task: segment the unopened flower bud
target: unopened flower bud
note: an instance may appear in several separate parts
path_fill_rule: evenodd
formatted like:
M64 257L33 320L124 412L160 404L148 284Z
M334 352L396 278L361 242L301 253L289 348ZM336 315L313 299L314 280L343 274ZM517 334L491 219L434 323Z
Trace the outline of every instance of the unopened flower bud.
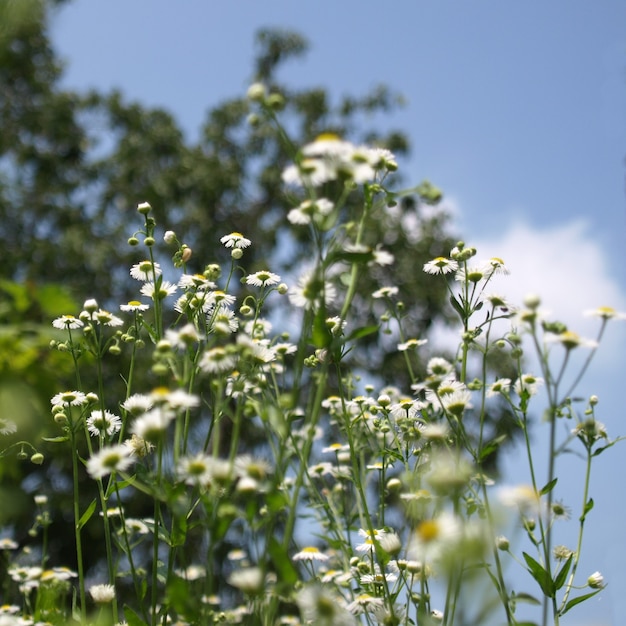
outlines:
M133 237L128 238L127 243L131 246L135 246L139 245L139 241L138 238L133 236Z
M266 95L266 90L265 86L261 83L254 83L248 88L247 95L248 99L252 101L261 102L265 99Z
M237 260L241 259L243 255L243 250L240 248L233 248L231 252L231 255L232 259Z
M30 459L33 464L40 465L43 463L44 459L44 455L38 452L33 454L30 458Z
M152 247L155 243L155 239L152 237L146 237L144 240L144 244L148 247Z
M137 209L138 212L144 215L148 215L152 209L151 205L147 202L143 202L143 203L138 204Z
M496 545L498 549L504 551L508 551L510 546L510 543L508 539L504 536L498 536L496 539Z
M588 586L594 589L602 588L604 585L604 578L600 572L597 571L588 577L587 582Z
M267 103L269 107L276 111L281 110L284 106L285 102L283 96L279 94L275 93L268 96Z
M598 404L599 400L598 396L596 395L592 395L589 399L589 404L592 406L594 406Z
M165 243L168 244L172 244L176 242L176 235L174 231L170 230L169 230L164 233L164 234L163 238Z
M99 307L97 301L94 299L89 299L84 302L83 309L89 312L95 312Z
M541 303L541 299L539 295L535 294L529 294L524 298L523 302L526 307L532 310L537 309Z
M192 256L193 251L192 250L192 249L187 246L183 246L181 257L183 262L186 263L189 261Z
M288 292L289 289L286 283L281 283L277 286L277 290L279 294L284 295Z

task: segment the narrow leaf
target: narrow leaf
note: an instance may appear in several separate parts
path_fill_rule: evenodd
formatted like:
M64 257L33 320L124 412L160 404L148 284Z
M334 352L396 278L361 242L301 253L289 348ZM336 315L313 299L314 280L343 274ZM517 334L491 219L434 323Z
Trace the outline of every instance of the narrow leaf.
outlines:
M148 626L146 622L141 619L128 605L124 605L124 617L129 626Z
M589 498L589 499L585 505L583 512L579 519L580 522L583 522L586 518L587 514L593 509L594 505L594 503L593 498Z
M358 339L377 332L379 328L377 325L370 325L372 326L361 327L356 329L347 336L346 342Z
M65 436L58 436L56 437L42 437L43 441L49 442L52 443L60 443L69 441L69 437Z
M540 493L541 495L545 495L549 493L554 487L557 484L558 478L555 478L552 480L541 489Z
M514 598L511 598L516 602L522 602L535 605L541 605L541 601L536 598L530 594L524 592L520 592L515 594Z
M89 520L92 516L95 510L96 506L96 500L94 499L87 508L80 518L77 524L78 531L83 528L83 527Z
M555 578L554 582L554 586L555 590L561 589L565 583L572 563L573 555L570 556L565 563Z
M546 596L551 598L555 595L554 583L542 565L541 565L529 555L523 551L523 556L528 566L529 572L538 583Z
M594 596L599 593L601 590L601 588L587 594L570 599L560 614L562 616L572 608L578 604Z

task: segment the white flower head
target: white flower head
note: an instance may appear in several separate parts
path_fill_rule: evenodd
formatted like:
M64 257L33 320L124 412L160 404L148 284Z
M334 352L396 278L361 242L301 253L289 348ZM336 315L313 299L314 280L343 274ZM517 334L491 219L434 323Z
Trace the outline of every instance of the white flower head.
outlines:
M304 587L298 592L296 599L304 623L319 626L355 626L357 622L351 613L347 610L345 602L342 597L333 592L328 585L312 584Z
M457 261L444 257L437 257L423 265L423 271L430 274L446 274L457 271L458 267Z
M61 330L72 330L80 328L84 326L83 321L77 318L72 315L63 315L53 320L52 325L55 328Z
M313 546L306 546L292 557L294 561L319 561L323 562L329 560L329 556L320 551L317 547Z
M89 592L93 600L98 604L106 604L113 601L115 597L115 589L113 585L107 584L97 584L99 585L94 585L89 588Z
M133 459L127 446L121 444L102 448L88 459L87 464L87 471L92 478L96 479L101 478L113 472L119 472L124 471L133 464Z
M130 272L131 277L142 282L152 282L156 281L156 278L161 275L162 271L159 263L153 262L149 260L144 260L132 266Z
M252 241L244 237L241 233L237 232L233 232L224 236L219 241L227 248L243 249L249 247Z
M245 280L246 284L255 286L260 287L264 287L276 285L280 282L281 279L279 275L273 273L266 270L261 270L247 276Z
M92 436L110 436L118 432L121 428L122 421L120 417L106 410L94 410L87 419L86 422L88 429Z

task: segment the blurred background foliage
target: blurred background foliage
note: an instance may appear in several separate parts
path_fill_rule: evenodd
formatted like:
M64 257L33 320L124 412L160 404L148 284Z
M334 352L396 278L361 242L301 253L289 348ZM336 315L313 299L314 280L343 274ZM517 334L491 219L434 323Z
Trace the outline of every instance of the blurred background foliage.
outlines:
M333 132L357 144L364 142L392 149L400 162L410 149L410 141L401 130L381 133L367 125L372 113L391 113L403 100L382 85L361 96L344 95L333 97L321 86L296 91L277 80L277 70L291 59L307 54L307 43L299 34L267 29L257 33L257 52L250 78L285 99L281 117L292 136L289 145L271 125L247 123L250 109L244 94L208 107L199 140L188 142L175 118L169 112L126 100L124 93L76 92L61 88L62 62L56 55L48 35L48 20L56 2L0 0L0 248L3 257L0 287L0 416L18 421L21 431L1 443L17 438L31 441L47 455L43 467L17 462L13 456L0 459L0 501L13 503L0 509L0 527L12 524L17 538L25 543L32 512L32 493L46 490L60 502L61 518L70 511L67 466L63 448L40 442L53 428L48 399L59 390L75 388L70 359L47 348L54 335L50 320L63 313L78 313L83 300L93 297L115 312L120 303L136 297L136 284L129 281L128 270L141 253L125 244L139 223L135 209L138 202L150 202L160 228L173 231L194 250L189 270L201 271L206 263L229 259L218 240L221 235L240 230L256 244L245 254L249 271L267 267L286 275L304 255L304 232L294 230L284 217L292 205L282 186L281 171L294 156L291 145L303 145L323 132ZM447 254L457 241L445 211L433 209L442 193L426 181L391 210L372 211L367 228L367 245L381 244L395 256L395 265L371 268L362 275L356 325L379 324L379 311L373 310L367 296L382 285L398 285L405 305L405 336L425 338L435 322L447 323L452 319L445 285L420 271L425 261ZM382 325L352 356L365 376L409 390L406 369L395 348L397 338L386 336ZM61 523L61 531L50 543L54 559L64 563L73 550ZM494 415L494 430L506 430L506 421ZM100 554L95 549L90 555L95 565ZM392 188L405 183L397 176Z

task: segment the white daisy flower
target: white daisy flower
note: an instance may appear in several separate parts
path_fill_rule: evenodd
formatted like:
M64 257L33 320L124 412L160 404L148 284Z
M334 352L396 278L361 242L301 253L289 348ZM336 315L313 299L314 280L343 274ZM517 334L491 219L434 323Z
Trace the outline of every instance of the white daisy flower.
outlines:
M153 262L148 260L144 260L134 265L130 269L130 273L131 277L139 281L146 282L154 282L157 277L161 275L162 271L159 263Z
M153 282L146 282L140 289L141 294L154 300L158 299L160 300L175 293L177 290L177 286L167 281L162 281L157 288Z
M150 442L159 439L167 429L172 420L174 419L175 415L172 411L163 409L161 406L153 409L136 419L131 428L131 432L140 438Z
M69 329L71 330L80 328L84 326L84 323L78 318L72 315L63 315L53 320L52 325L55 329L65 330Z
M217 306L207 320L209 321L211 331L223 334L231 334L237 331L239 327L239 320L235 317L235 313L226 306Z
M317 547L311 546L306 546L292 557L294 561L319 561L323 562L329 560L329 556L320 551Z
M0 435L7 435L14 434L17 430L17 424L11 420L4 418L0 418Z
M106 410L94 410L87 419L86 422L88 429L92 436L96 436L105 435L110 436L118 432L121 428L122 422L120 417Z
M107 584L100 584L98 585L94 585L89 588L89 592L93 599L95 603L100 604L106 604L112 602L115 598L115 589L113 585Z
M394 286L386 286L377 290L372 293L372 297L375 299L390 298L393 296L397 295L399 291L398 287Z
M123 325L124 323L122 319L103 309L99 309L98 311L94 312L92 318L96 323L107 326L114 327L118 327Z
M141 303L141 302L136 300L132 300L125 304L120 305L120 309L125 312L141 312L145 311L149 309L149 305Z
M132 395L121 404L122 408L134 416L140 415L151 409L154 403L153 399L149 396L144 394L137 394Z
M446 274L457 271L458 267L457 261L443 257L437 257L423 265L423 271L430 274Z
M273 286L279 283L281 279L279 275L273 273L266 270L261 270L247 276L245 280L246 284L261 287Z
M229 234L222 237L219 241L227 248L239 248L241 249L249 247L251 245L251 241L238 232L233 232Z
M87 471L92 478L96 479L101 478L113 472L119 472L124 471L133 464L133 460L126 445L121 444L107 447L104 447L90 457L87 462Z
M57 394L51 398L51 404L54 406L64 405L79 406L86 404L87 400L86 394L80 391L66 391Z
M329 215L334 208L334 204L329 200L325 198L322 198L313 200L309 199L305 200L296 208L290 210L287 216L288 221L293 224L302 225L307 225L314 221L318 216L323 217Z
M602 318L603 320L616 319L626 320L626 313L622 313L615 310L614 308L606 306L602 306L592 310L587 310L584 314L585 316L598 317Z
M200 360L199 367L203 372L212 374L230 372L235 368L237 361L236 355L228 351L223 347L215 347L204 352Z

